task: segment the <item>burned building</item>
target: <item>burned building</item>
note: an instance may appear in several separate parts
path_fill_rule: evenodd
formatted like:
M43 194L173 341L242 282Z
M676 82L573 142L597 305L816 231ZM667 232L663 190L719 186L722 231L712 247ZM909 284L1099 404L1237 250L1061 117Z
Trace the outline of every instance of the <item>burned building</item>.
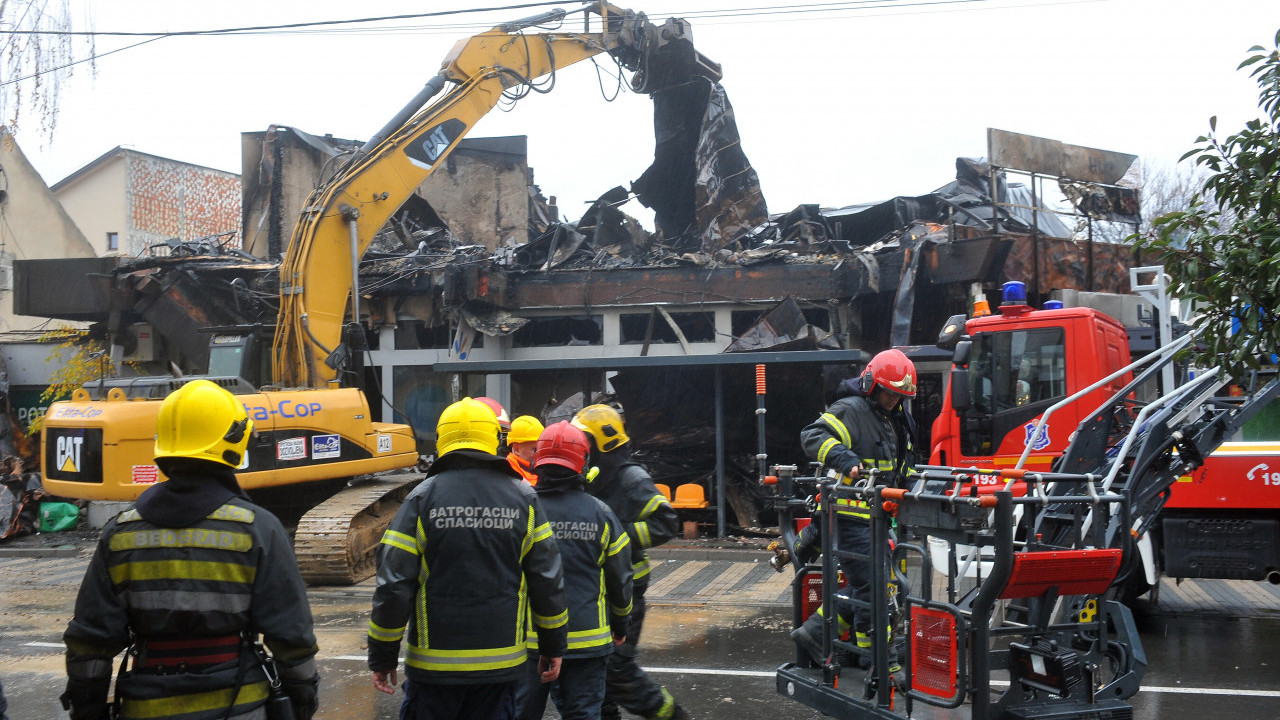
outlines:
M806 205L770 215L736 133L731 109L718 84L707 82L690 97L657 104L657 118L677 130L659 135L654 164L636 182L604 192L579 219L563 219L533 181L520 138L464 140L453 154L453 172L437 173L398 208L359 261L353 333L334 352L341 382L365 387L375 419L412 424L426 454L434 447L434 422L443 406L464 395L495 397L513 413L553 419L567 408L608 396L622 403L635 442L666 485L701 484L732 524L755 525L761 507L753 502L761 446L778 462L803 462L795 433L830 401L829 391L878 349L911 345L925 375L915 410L924 431L942 396L946 356L930 348L944 320L1008 278L1032 279L1033 301L1060 287L1125 292L1131 251L1126 245L1079 243L1055 214L1037 211L1035 198L980 161L960 159L955 180L927 195L834 209ZM309 193L360 144L277 127L245 136L244 252L206 243L172 243L164 256L133 258L94 275L111 300L99 323L118 345L142 328L153 329L163 348L150 372L237 373L254 389L274 384L268 351L280 308L280 262ZM233 368L210 366L210 341L234 343L248 360ZM618 208L632 196L655 210L652 232ZM468 177L506 190L491 202L469 203ZM765 366L768 416L757 424L758 366ZM523 217L522 234L497 218Z

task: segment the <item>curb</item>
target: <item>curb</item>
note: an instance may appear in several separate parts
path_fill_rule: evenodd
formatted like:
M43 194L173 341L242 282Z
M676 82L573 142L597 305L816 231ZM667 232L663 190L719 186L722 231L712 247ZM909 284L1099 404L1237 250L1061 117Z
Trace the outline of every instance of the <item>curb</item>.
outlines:
M770 554L762 548L732 548L664 546L660 546L656 548L650 548L647 552L651 560L657 561L678 560L686 561L695 560L740 562L766 562Z
M80 550L77 546L63 545L51 547L32 547L0 548L0 558L26 557L43 558L56 558L75 557L79 555Z

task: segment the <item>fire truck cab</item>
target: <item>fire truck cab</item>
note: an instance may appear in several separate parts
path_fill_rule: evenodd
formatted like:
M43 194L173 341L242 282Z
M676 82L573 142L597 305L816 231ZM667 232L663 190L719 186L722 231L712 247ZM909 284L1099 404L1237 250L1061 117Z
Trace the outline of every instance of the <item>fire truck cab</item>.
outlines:
M1055 413L1053 422L1034 434L1037 419L1053 404L1129 364L1129 340L1124 326L1109 316L1089 308L1062 308L1059 302L1037 311L1026 304L1023 283L1010 282L1005 284L1004 299L996 314L979 315L964 322L961 316L948 321L948 331L968 336L956 342L956 355L942 409L932 428L931 464L988 468L1013 467L1028 445L1032 448L1024 467L1030 470L1046 470L1067 446L1069 435L1087 414L1131 380L1131 374L1121 374L1083 399ZM986 479L993 488L996 477Z

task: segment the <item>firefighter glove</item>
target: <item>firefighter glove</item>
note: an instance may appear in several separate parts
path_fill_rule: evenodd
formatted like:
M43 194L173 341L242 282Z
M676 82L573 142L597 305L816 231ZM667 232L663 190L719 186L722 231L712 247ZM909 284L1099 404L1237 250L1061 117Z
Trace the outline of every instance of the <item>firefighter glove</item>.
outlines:
M305 681L282 681L282 688L292 703L297 720L311 720L318 708L318 689L320 678L318 674Z

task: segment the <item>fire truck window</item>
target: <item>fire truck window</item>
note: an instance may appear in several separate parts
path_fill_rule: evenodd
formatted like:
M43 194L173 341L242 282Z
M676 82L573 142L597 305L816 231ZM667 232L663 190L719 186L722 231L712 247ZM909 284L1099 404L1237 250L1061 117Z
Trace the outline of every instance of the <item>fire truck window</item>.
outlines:
M980 412L996 412L1065 396L1064 331L1060 328L1044 328L1034 330L991 333L976 338L970 368L971 395L974 409Z
M1007 428L999 419L1007 413L1024 412L1023 408L1039 404L1043 407L1066 394L1065 348L1065 331L1061 328L1042 328L1031 330L983 333L974 338L969 367L971 408L963 414L960 431L962 452L968 455L989 455L998 447Z

